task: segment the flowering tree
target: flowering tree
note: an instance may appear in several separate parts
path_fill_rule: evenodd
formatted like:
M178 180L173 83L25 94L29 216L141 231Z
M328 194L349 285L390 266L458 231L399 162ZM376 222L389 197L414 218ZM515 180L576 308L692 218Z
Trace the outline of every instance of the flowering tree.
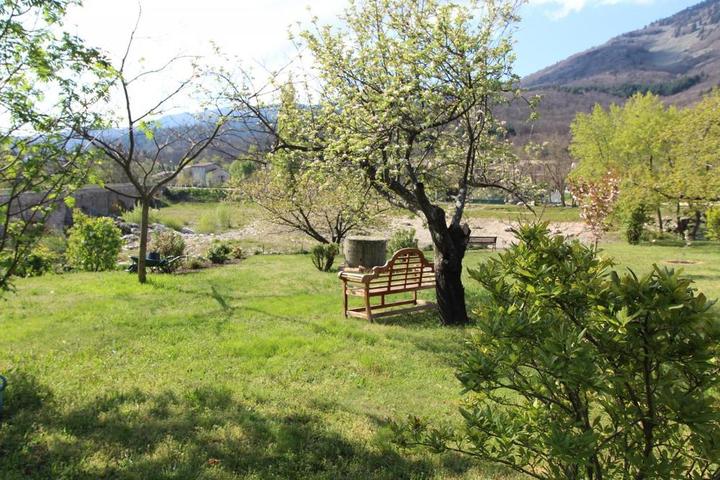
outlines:
M573 180L570 185L570 189L572 194L579 206L581 217L589 227L593 235L596 249L599 240L605 232L607 232L610 226L608 219L614 208L619 192L619 178L609 171L601 180L595 181L591 181Z

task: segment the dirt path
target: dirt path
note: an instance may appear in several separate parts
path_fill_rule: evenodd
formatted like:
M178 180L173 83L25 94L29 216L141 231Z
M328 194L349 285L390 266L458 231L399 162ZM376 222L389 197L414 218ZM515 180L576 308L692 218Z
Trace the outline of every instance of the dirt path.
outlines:
M239 242L249 255L257 252L268 253L295 253L308 250L317 242L304 235L285 227L276 225L263 219L255 219L244 227L216 234L184 233L182 235L186 243L186 251L189 256L204 256L212 243L216 241ZM518 222L488 218L471 220L470 226L474 235L498 237L497 248L506 248L514 239L511 229L518 226ZM430 234L421 218L414 216L388 218L387 227L368 232L372 235L389 237L395 230L414 228L421 248L431 245ZM562 234L571 238L578 238L584 242L590 243L593 239L584 224L580 222L559 222L550 224L551 233ZM137 241L134 239L126 244L126 250L131 251L137 248Z
M485 236L497 236L497 248L506 248L514 239L511 229L516 228L519 224L515 221L508 221L489 218L485 219L473 219L470 223L472 235ZM558 222L548 224L552 234L561 234L570 238L577 238L586 243L590 243L593 241L591 233L582 222ZM411 218L397 218L392 220L390 230L394 231L400 229L414 228L419 242L419 246L423 247L431 244L430 234L422 219L418 217Z

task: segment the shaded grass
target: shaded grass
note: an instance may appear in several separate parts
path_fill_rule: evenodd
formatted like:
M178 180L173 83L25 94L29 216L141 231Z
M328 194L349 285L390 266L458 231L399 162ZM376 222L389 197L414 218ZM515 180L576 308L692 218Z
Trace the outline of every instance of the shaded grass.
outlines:
M180 276L153 275L149 284L141 287L133 276L118 272L70 274L18 280L18 291L0 306L0 370L9 380L4 421L0 427L0 471L3 479L38 478L118 479L393 478L517 478L455 456L432 456L422 452L401 455L391 444L387 421L414 414L440 422L457 422L461 398L454 366L466 335L473 329L439 328L435 314L394 317L375 324L342 318L340 288L336 276L315 271L308 256L255 256L239 264ZM684 269L710 297L720 296L720 250L716 244L697 244L687 248L610 244L604 245L604 253L618 258L619 268L630 267L643 274L654 261L685 260ZM469 280L466 284L469 302L481 309L483 293ZM493 253L472 251L464 264L470 268Z
M0 321L4 350L0 360L0 369L9 379L6 420L0 428L0 472L10 478L485 478L480 468L453 456L438 458L423 453L402 456L390 445L387 421L413 413L437 419L454 418L460 399L452 368L466 331L438 327L435 317L375 324L342 318L337 276L314 271L308 256L258 256L240 264L181 276L153 276L149 284L141 287L132 276L118 272L49 276L19 282L18 292L4 303Z

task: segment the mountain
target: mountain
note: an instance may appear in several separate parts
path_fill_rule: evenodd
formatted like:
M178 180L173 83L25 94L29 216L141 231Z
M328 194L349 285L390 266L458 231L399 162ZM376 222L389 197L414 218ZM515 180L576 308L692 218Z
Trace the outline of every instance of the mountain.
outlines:
M669 104L685 105L695 101L720 83L720 0L707 0L667 18L654 22L643 28L613 38L604 44L579 53L522 79L521 84L529 95L539 94L543 96L539 112L542 119L531 126L524 121L528 110L520 107L508 108L504 115L519 137L518 142L525 143L527 135L567 134L569 125L577 112L587 112L596 102L605 106L611 103L621 103L634 93L650 91L659 95Z

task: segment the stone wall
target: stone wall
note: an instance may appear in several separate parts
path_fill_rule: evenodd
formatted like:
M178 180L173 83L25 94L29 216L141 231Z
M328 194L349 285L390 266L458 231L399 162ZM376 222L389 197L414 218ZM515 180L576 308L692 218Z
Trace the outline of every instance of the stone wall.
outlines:
M91 216L104 216L117 215L123 211L131 209L135 206L135 199L127 196L135 194L136 190L133 185L129 184L117 184L109 185L112 189L126 195L122 195L97 186L86 186L75 191L72 196L75 200L75 208ZM72 210L61 200L56 202L56 206L46 221L46 225L53 228L61 228L72 224ZM43 197L41 193L28 192L20 196L19 200L11 205L11 212L18 211L41 202ZM0 190L0 204L7 203L9 196ZM23 213L26 217L31 213L27 211Z

